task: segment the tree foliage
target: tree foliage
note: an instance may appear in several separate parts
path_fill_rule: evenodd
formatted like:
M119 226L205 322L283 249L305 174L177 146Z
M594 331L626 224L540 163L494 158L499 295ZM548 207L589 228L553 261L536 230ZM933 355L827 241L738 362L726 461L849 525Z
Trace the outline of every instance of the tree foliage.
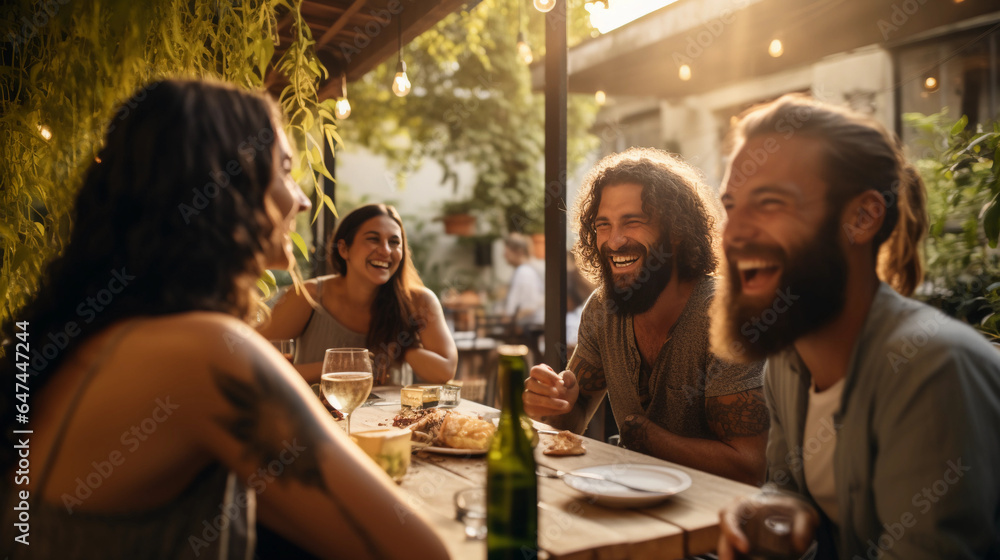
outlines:
M993 123L990 130L967 130L968 120L965 116L953 123L944 112L931 115L910 114L904 115L907 124L922 133L924 143L929 149L930 156L917 160L915 164L928 188L928 211L931 227L925 249L926 275L927 284L922 292L924 297L950 314L979 326L983 332L995 338L1000 336L1000 273L1000 254L995 249L1000 228L1000 123Z
M388 61L348 88L353 108L352 117L341 125L348 142L357 142L386 157L397 173L397 181L420 166L425 158L436 162L445 170L441 182L458 188L457 163L471 162L477 176L470 199L491 219L494 234L515 230L541 231L545 195L543 172L544 138L544 95L532 90L530 71L517 55L518 1L521 5L520 17L537 61L542 54L544 17L525 0L485 0L472 9L452 14L404 48L403 56L414 89L407 98L396 98L388 88L396 70L396 60ZM596 104L591 96L572 96L569 105L568 153L571 169L597 144L588 132L596 113ZM571 42L592 33L580 0L570 0L568 25Z
M162 77L216 78L247 88L261 88L275 51L277 11L290 11L297 38L276 66L290 82L279 100L289 118L288 133L303 155L297 174L307 188L311 178L323 174L321 141L334 141L331 105L317 101L316 82L326 72L313 55L311 34L294 0L246 0L232 3L207 0L157 0L146 2L107 0L100 2L43 2L19 0L6 7L0 17L0 119L0 241L2 260L0 267L0 323L6 322L34 293L45 263L61 251L71 226L70 209L89 163L96 157L106 127L129 112L127 104L114 110L143 84Z

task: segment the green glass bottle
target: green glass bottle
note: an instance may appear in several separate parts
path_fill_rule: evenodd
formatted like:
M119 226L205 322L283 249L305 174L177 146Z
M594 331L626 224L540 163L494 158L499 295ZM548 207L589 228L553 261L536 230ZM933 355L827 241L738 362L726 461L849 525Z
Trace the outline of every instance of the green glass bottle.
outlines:
M536 465L530 438L521 424L524 414L522 398L523 384L527 373L525 359L528 349L522 345L504 345L499 348L500 359L497 385L501 394L501 417L487 457L487 544L489 560L530 560L538 555L538 511Z

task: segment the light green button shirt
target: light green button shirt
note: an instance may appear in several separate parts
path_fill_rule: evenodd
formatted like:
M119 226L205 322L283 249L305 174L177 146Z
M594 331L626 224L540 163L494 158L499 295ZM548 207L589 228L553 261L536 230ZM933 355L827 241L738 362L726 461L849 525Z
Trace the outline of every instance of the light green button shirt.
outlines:
M839 412L833 418L838 430L834 466L840 522L839 534L829 526L820 531L822 556L850 559L898 558L907 560L1000 557L1000 353L975 330L926 305L904 297L883 283L877 292L870 311L851 356ZM765 370L765 393L772 414L767 453L770 480L785 489L808 495L802 467L802 445L810 375L793 347L768 360ZM836 541L837 555L828 555Z

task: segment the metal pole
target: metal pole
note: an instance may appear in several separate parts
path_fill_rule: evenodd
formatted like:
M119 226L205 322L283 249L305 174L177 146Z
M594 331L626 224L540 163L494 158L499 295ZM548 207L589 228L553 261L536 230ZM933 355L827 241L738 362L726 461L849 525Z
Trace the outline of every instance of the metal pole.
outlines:
M545 291L545 362L559 372L566 366L566 256L567 126L567 102L568 88L567 65L567 0L557 0L555 7L546 14L545 37L546 42L545 73L545 207L544 213L546 266Z

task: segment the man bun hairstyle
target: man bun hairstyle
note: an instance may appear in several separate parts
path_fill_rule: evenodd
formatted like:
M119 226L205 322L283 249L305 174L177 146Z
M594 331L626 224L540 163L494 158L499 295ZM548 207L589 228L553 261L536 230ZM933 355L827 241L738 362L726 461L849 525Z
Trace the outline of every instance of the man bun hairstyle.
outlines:
M928 228L925 187L916 170L906 162L899 140L874 119L845 108L818 101L802 94L788 94L774 101L751 109L743 115L733 132L733 154L749 139L767 135L775 135L787 140L796 135L821 140L824 144L823 174L828 187L827 198L828 212L840 212L848 201L868 190L879 192L885 203L884 219L872 243L878 276L902 295L910 296L922 280L923 272L919 248Z

